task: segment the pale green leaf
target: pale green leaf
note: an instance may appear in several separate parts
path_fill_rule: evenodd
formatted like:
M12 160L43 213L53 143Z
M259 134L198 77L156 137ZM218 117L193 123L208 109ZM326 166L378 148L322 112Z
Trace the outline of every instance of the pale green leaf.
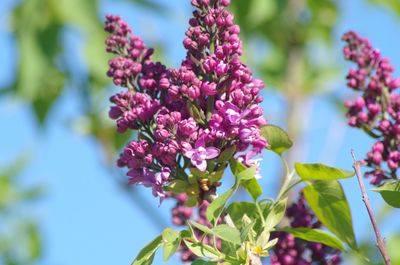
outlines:
M218 252L212 247L208 245L204 244L200 242L193 242L185 239L182 241L184 241L189 250L190 250L198 257L205 258L218 259Z
M167 228L163 231L162 235L163 253L163 257L164 261L166 261L175 253L181 242L181 240L180 233L171 228Z
M135 259L132 263L132 265L148 265L152 264L152 262L154 255L157 250L162 244L162 236L160 235L157 237L141 250Z
M295 170L302 180L330 180L348 178L354 176L354 172L352 171L343 170L321 164L307 164L295 163Z
M202 232L206 234L213 234L213 231L211 229L204 225L198 223L194 221L189 221L190 225L194 226L196 228Z
M217 226L212 229L213 234L220 238L221 239L230 243L237 244L235 245L239 245L241 244L240 231L237 229L233 227L231 227L225 224L222 224Z
M270 212L268 214L265 221L265 227L267 230L271 230L273 228L278 224L279 224L282 219L283 219L286 209L287 198L285 198L279 201L274 204L273 205Z

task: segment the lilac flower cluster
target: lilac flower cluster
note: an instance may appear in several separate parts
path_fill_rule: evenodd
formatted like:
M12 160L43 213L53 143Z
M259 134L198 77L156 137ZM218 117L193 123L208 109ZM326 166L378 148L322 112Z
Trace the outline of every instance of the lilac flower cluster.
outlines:
M120 17L110 15L106 17L105 30L110 33L106 41L107 51L118 56L109 61L108 76L112 78L114 84L128 89L111 97L112 106L109 113L110 118L116 120L118 132L122 133L128 130L137 131L137 140L130 142L121 154L118 165L127 168L131 183L152 187L154 195L162 198L166 197L163 187L176 178L186 179L186 168L194 167L203 172L222 165L215 160L226 148L235 147L235 158L241 157L243 163L249 166L257 162L251 158L261 153L267 142L260 134L260 127L266 124L262 110L259 105L263 98L258 93L264 87L262 81L253 78L251 71L239 60L242 52L239 36L240 29L233 21L233 15L225 9L231 2L227 0L193 0L192 5L196 8L190 21L183 44L188 54L178 69L169 69L159 62L152 61L153 50L146 47L141 38L132 35L132 30ZM250 151L251 157L244 154Z
M319 243L305 241L295 238L290 234L283 232L275 232L272 236L280 239L279 240L273 249L273 253L270 258L271 265L309 265L313 264L326 265L335 265L341 263L340 251ZM302 193L297 202L292 204L287 210L286 215L290 222L290 227L299 227L320 228L321 224L306 204L303 194Z
M377 140L372 147L372 151L368 152L365 162L372 170L366 173L366 177L371 177L371 183L378 186L383 180L390 179L397 179L396 172L400 163L400 96L399 92L400 82L400 78L396 78L392 77L394 69L387 58L383 58L378 50L373 48L369 40L358 36L357 33L351 31L343 35L343 39L347 44L343 50L344 55L346 59L355 63L358 68L350 70L347 76L347 85L351 88L362 93L360 96L353 101L346 101L345 105L348 110L347 115L349 126L360 128Z
M188 197L185 193L175 196L177 202L175 207L172 210L172 221L175 225L180 226L185 225L187 221L194 218L196 222L205 226L212 227L208 221L206 217L206 212L209 202L204 199L199 205L198 210L196 216L194 213L192 208L184 205L188 201ZM191 252L183 242L179 248L181 255L181 261L186 262L194 261L197 257L192 251ZM205 236L202 242L206 244L213 244L212 240L214 240L212 236ZM203 234L200 230L194 228L195 235L199 241L202 238ZM221 250L221 240L216 239L216 246Z

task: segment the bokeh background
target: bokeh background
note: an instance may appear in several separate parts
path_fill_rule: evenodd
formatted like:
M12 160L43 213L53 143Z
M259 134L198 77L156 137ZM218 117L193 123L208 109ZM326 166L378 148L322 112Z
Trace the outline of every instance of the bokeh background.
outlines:
M129 135L116 135L114 125L107 117L108 97L119 90L105 76L108 58L104 51L103 17L108 13L119 14L134 28L134 33L143 37L148 46L156 47L156 57L165 61L170 66L178 66L185 54L182 43L191 9L189 0L19 0L0 0L0 265L20 265L39 264L50 265L129 264L141 248L170 224L170 212L173 202L167 201L160 206L149 190L127 186L124 172L117 170L114 161L122 145L129 139ZM345 87L344 77L349 66L342 58L340 37L346 30L353 29L369 39L400 69L400 0L234 0L231 9L241 27L245 51L244 60L268 86L263 92L265 115L269 122L284 127L295 141L295 147L286 155L290 161L319 162L351 170L350 148L354 148L360 159L370 148L371 140L360 131L347 127L342 108L343 99L355 96ZM373 264L380 264L378 252L374 247L374 235L355 178L342 181L351 206L357 239ZM386 207L379 195L369 192L371 198L395 265L400 265L400 212ZM277 158L266 152L263 159L261 183L266 196L274 196L281 180L281 168ZM353 253L347 253L345 264L368 264ZM179 257L174 257L168 264L179 264ZM158 254L154 264L163 264Z

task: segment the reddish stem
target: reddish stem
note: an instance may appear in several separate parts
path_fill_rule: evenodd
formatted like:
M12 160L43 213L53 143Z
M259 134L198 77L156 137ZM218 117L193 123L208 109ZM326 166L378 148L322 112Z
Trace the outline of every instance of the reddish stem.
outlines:
M377 243L376 244L383 258L386 265L391 265L390 257L389 256L386 248L385 243L381 235L380 231L378 227L377 222L375 217L368 197L366 191L361 175L360 165L359 161L358 161L355 156L354 151L353 149L351 152L353 160L353 167L355 171L361 191L363 201L366 207L377 239Z

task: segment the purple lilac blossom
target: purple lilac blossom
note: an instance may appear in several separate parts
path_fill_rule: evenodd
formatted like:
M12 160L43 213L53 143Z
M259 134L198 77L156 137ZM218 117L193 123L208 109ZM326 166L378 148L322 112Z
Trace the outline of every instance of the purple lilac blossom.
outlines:
M185 156L191 160L192 165L196 167L201 171L205 171L207 167L207 163L206 160L212 159L217 157L221 151L217 148L213 147L206 147L205 144L204 138L200 138L196 141L195 146L195 148L193 149L186 150L184 153Z
M183 45L187 51L186 57L178 69L169 69L161 63L152 61L153 50L146 47L141 38L133 35L132 30L119 16L106 16L105 30L110 34L106 41L106 50L117 56L109 61L108 76L112 78L115 85L126 88L125 92L118 93L110 99L113 104L108 115L117 122L117 131L121 133L131 130L136 131L137 139L128 144L118 162L119 166L128 168L129 183L145 185L152 188L154 196L165 197L164 186L177 177L185 179L185 170L190 167L195 167L201 171L205 171L209 163L212 169L219 165L215 158L229 146L236 146L234 158L259 155L267 143L260 133L260 127L266 124L260 104L263 98L258 94L264 86L262 80L254 79L250 70L240 59L242 52L241 42L239 37L240 29L233 21L234 17L226 8L231 2L226 0L193 0L192 4L195 8L183 41ZM136 144L145 150L145 155L132 150ZM165 168L169 169L168 178L161 177L160 173ZM252 165L256 162L249 160L245 165Z
M383 58L378 50L372 47L368 39L360 37L357 33L351 31L343 35L342 39L347 43L343 50L344 55L346 59L356 64L356 68L350 69L347 77L347 85L354 90L362 94L352 101L346 101L345 105L348 110L347 115L349 126L356 127L362 129L376 140L367 156L363 162L372 169L364 175L371 178L370 182L374 185L378 185L387 180L392 179L398 179L397 172L400 162L400 96L399 92L400 82L400 78L394 78L392 75L395 69L387 58Z

